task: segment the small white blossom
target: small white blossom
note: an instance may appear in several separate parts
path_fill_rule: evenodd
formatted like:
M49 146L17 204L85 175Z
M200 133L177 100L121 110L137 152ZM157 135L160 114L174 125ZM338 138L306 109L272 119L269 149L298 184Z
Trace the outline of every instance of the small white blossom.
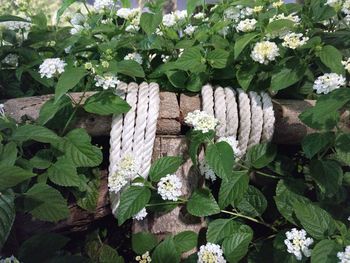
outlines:
M64 50L66 54L69 54L71 52L72 46L69 46L64 49Z
M196 14L192 17L199 20L200 19L204 19L206 17L205 13L201 12L200 12Z
M246 19L241 21L240 21L237 26L237 31L246 32L250 32L256 29L257 20L255 19Z
M348 60L342 61L342 65L343 65L346 71L348 71L349 74L350 72L350 58L346 59Z
M47 77L45 78L51 78L58 75L63 73L64 71L65 66L67 65L64 61L59 58L52 58L48 59L45 59L41 65L39 67L39 73L41 74L41 78Z
M125 31L131 33L135 33L139 31L140 27L136 25L130 25L132 24L128 25L125 29Z
M224 19L231 20L235 22L238 22L240 19L241 14L240 13L240 9L232 7L233 8L230 8L225 10L223 16L224 14Z
M165 35L164 34L161 30L160 28L157 28L155 32L157 34L155 35L161 36Z
M350 15L350 0L345 0L342 6L342 10L341 8L342 12L343 12L347 15Z
M299 47L304 45L309 39L308 37L304 37L302 33L290 33L283 37L284 43L283 41L282 46L292 49L295 49Z
M193 35L193 34L198 27L196 26L191 25L187 25L185 29L184 28L184 33L189 36Z
M133 60L140 64L144 63L143 62L142 56L138 53L134 52L135 53L130 53L125 56L124 59L125 60Z
M254 9L249 7L246 7L242 9L241 8L240 15L243 20L245 17L249 17L249 16L253 15L254 11Z
M5 117L5 108L4 104L0 104L0 115L1 117Z
M146 210L146 208L142 208L138 213L133 216L133 219L140 221L144 219L148 214Z
M225 263L226 261L223 256L223 252L220 246L216 244L210 243L205 244L207 245L202 245L197 255L198 255L198 259L197 263Z
M162 22L165 27L172 27L176 24L176 20L174 15L172 13L170 14L165 14L163 17L163 18Z
M129 8L120 8L117 12L117 16L126 20L131 20L140 15L140 9L138 8L131 9Z
M106 90L112 88L116 88L116 87L119 83L120 82L116 76L117 75L111 74L106 74L102 76L99 75L95 76L95 82L96 80L95 86L97 87L101 87Z
M186 123L190 125L197 131L201 131L202 133L206 133L210 131L215 129L216 125L218 124L218 120L216 119L212 116L203 111L197 110L194 111L189 113L188 114L185 119L185 123Z
M83 14L79 13L77 13L71 18L70 23L74 26L79 25L83 25L85 23L86 19L86 18Z
M2 63L6 64L12 67L16 67L18 66L19 56L16 54L8 54L2 61Z
M171 58L169 57L171 56L162 54L161 57L161 58L164 64L166 62Z
M71 35L75 35L78 34L84 30L84 27L79 25L76 25L78 26L73 26L75 27L71 28L70 33Z
M349 263L350 261L350 246L346 246L345 251L343 252L339 252L338 251L337 256L339 260L339 263Z
M185 10L177 10L174 12L175 20L178 22L183 22L187 17L187 11Z
M343 86L346 84L346 79L341 75L334 73L327 73L317 78L314 83L313 88L316 92L318 94L322 94L320 93L326 94Z
M284 241L284 242L287 247L287 248L288 253L294 254L297 260L302 260L303 254L306 258L311 256L311 249L309 249L309 246L313 244L313 239L308 237L309 238L306 237L307 233L304 229L300 230L298 230L294 228L290 230L292 231L287 231L286 233L286 237L287 237Z
M253 8L253 12L256 13L261 13L259 12L263 11L264 7L262 6L254 6Z
M204 176L206 178L204 179L211 180L213 183L216 179L216 175L215 173L204 158L199 163L199 168L200 174Z
M136 256L135 260L138 262L143 263L147 263L152 262L151 258L148 251L146 252L142 255L140 256Z
M114 0L95 0L94 5L94 9L98 12L106 10L115 9L116 5L116 4Z
M238 142L235 137L236 136L230 136L226 137L220 137L218 140L218 142L222 142L223 141L229 144L231 147L234 153L234 156L237 157L241 157L242 155L242 153L238 146Z
M289 20L293 22L297 25L299 24L301 20L299 16L294 13L292 13L286 16L284 13L280 13L282 14L275 15L271 18L269 20L270 23L277 20Z
M326 5L328 5L332 7L337 9L337 8L341 7L342 3L342 0L327 0Z
M263 41L255 44L251 54L251 57L253 60L262 64L268 64L270 61L274 61L277 56L279 56L279 49L276 44L276 43L268 41Z
M284 1L283 0L279 0L275 2L271 5L275 8L281 7L284 3Z
M161 199L166 200L177 201L179 197L180 197L182 193L181 190L182 184L179 178L174 174L170 174L166 176L161 178L157 185L158 187L158 194L163 198Z

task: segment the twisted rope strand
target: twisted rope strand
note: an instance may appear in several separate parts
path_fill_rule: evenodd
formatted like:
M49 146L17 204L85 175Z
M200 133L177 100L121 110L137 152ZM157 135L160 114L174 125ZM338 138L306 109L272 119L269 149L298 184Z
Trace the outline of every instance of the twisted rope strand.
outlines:
M263 142L267 142L271 141L274 133L275 116L274 114L273 105L270 97L266 92L262 92L261 94L263 107L263 122L264 120L263 127L262 140Z
M251 91L250 93L249 91L249 96L251 104L251 130L249 139L248 144L248 149L253 146L257 144L259 144L262 134L263 126L263 112L261 99L259 95L255 92Z
M239 113L239 117L240 121L238 139L238 146L243 155L244 154L246 153L250 132L251 126L251 114L250 101L247 94L241 89L238 89Z
M215 114L215 118L218 119L219 123L216 128L216 135L219 137L223 137L225 136L226 128L226 108L225 93L223 88L219 86L215 88L214 95L214 99L215 103L214 106Z
M201 91L202 99L202 110L208 114L212 116L214 116L214 104L213 87L209 84L208 84L204 86Z
M226 104L226 136L232 136L237 137L238 123L239 123L238 119L238 115L236 99L236 92L230 87L225 87L224 92L225 90Z

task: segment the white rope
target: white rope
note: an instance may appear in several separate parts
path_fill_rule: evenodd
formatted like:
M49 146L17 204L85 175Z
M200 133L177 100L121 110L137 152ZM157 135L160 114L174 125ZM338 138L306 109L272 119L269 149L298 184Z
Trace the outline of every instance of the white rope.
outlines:
M250 101L247 94L241 89L238 89L238 95L239 115L240 121L238 137L238 146L242 154L245 154L248 144L251 127L251 116Z
M261 93L263 108L263 118L264 122L263 126L262 141L264 142L268 142L272 140L273 135L274 131L275 117L274 113L273 106L270 96L265 92Z
M255 92L251 91L250 93L249 91L249 96L251 104L251 129L248 144L248 149L253 146L257 144L259 144L262 134L263 126L263 112L261 99L259 95Z
M204 86L203 87L201 91L202 99L202 107L203 111L212 116L214 116L214 104L213 87L209 84L208 84Z
M226 136L232 136L236 138L237 137L238 123L239 125L238 119L238 115L236 99L236 93L231 87L227 87L223 90L225 91L226 103Z
M219 86L215 88L214 94L214 98L215 104L214 103L215 114L216 120L217 118L219 122L216 128L216 135L219 137L224 137L226 132L226 108L225 93L223 88Z

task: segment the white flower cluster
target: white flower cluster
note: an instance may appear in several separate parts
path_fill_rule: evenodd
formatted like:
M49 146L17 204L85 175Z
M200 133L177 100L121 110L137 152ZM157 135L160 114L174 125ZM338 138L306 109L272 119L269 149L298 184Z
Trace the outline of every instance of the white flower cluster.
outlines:
M283 0L279 0L277 1L272 3L272 6L275 8L281 7L284 3L284 1Z
M234 156L237 157L241 157L242 155L242 153L238 146L238 142L235 137L236 136L230 136L226 137L220 137L218 140L218 142L222 142L223 141L229 144L231 147L234 153Z
M117 16L126 20L131 20L140 15L140 9L138 8L130 9L132 8L119 8L117 12Z
M177 201L179 197L180 197L182 193L181 190L182 184L179 178L174 174L169 174L166 176L161 178L157 185L158 187L158 194L163 198L161 199L166 200Z
M0 263L20 263L20 261L16 258L13 256L3 259L0 259Z
M198 13L197 13L194 15L193 16L194 19L196 19L200 20L205 19L206 15L204 14L206 13L200 12Z
M146 208L142 208L138 213L133 216L133 219L140 221L144 219L148 214L146 210Z
M135 159L130 155L125 155L120 161L118 165L115 173L108 178L108 186L110 190L111 191L116 193L120 191L124 185L125 186L130 180L132 180L137 177L139 169L139 164L136 159Z
M256 29L257 20L255 19L246 19L241 21L240 21L237 26L237 31L246 32L250 32Z
M251 58L255 61L265 65L269 63L270 61L274 61L276 57L280 55L279 53L279 49L276 44L276 43L268 41L264 41L256 43L251 53Z
M233 22L238 23L239 21L244 19L254 14L254 9L249 7L243 7L239 5L237 5L237 6L229 8L230 9L225 10L224 14L224 19L228 20L232 20Z
M345 0L343 3L341 11L342 10L346 15L350 15L350 0Z
M327 0L326 5L328 5L336 9L340 8L342 4L342 0Z
M299 24L301 20L299 16L294 13L292 13L286 16L284 13L280 13L282 14L275 15L271 18L269 20L270 23L277 20L289 20L293 22L297 25Z
M295 49L299 47L304 45L309 39L308 37L304 37L302 33L290 33L284 36L282 46L292 49Z
M67 65L64 61L59 58L52 58L48 59L45 59L41 65L39 67L39 73L41 74L41 78L47 77L45 78L51 78L58 75L63 73L64 71L65 66Z
M101 87L106 90L112 88L116 88L116 87L120 82L116 76L117 75L111 74L106 74L102 76L98 75L96 75L94 79L96 81L95 86L97 87Z
M86 18L83 14L79 13L77 13L71 18L70 22L73 27L70 31L70 34L73 35L77 34L81 32L85 29L89 29L90 27L88 23L86 22Z
M152 262L151 258L148 251L146 252L142 255L140 256L136 256L135 260L138 262L143 263L145 263Z
M16 54L8 54L2 61L2 63L7 64L7 65L12 67L16 67L18 66L19 56Z
M348 71L349 74L350 72L350 58L346 59L348 60L342 61L342 65L343 65L346 71Z
M183 11L176 10L178 11L173 12L169 14L165 14L163 17L162 24L166 27L172 27L179 23L180 23L184 22L187 17L187 11L185 10L181 10Z
M133 60L140 64L144 63L143 62L142 56L138 53L134 52L135 53L130 53L125 56L124 59L125 60Z
M199 170L201 175L205 177L205 179L210 180L213 182L217 179L215 178L217 178L215 173L209 165L205 159L202 159L199 163Z
M197 110L194 111L189 113L188 114L185 119L185 123L186 123L190 125L197 131L201 131L202 133L206 133L210 131L215 129L216 125L218 124L218 120L216 119L212 116L203 111Z
M117 6L115 1L113 0L95 0L94 3L94 7L95 11L100 12L106 10L115 9Z
M197 263L225 263L226 261L223 256L223 252L220 246L216 244L210 243L205 244L207 245L202 245L197 255L198 255L198 259Z
M349 263L350 261L350 246L346 246L345 251L343 252L339 252L338 251L337 256L339 260L339 263Z
M308 237L309 238L306 237L307 233L304 229L300 230L298 230L294 228L290 230L292 231L287 231L286 233L286 237L287 237L284 241L284 242L287 247L287 251L292 254L294 254L297 260L302 260L303 254L306 258L311 256L311 249L309 249L309 246L313 244L313 239Z
M184 33L189 36L192 36L194 32L195 32L198 27L197 26L189 25L191 24L187 25L185 29L184 28Z
M318 94L322 94L320 93L326 94L343 86L346 84L346 79L341 75L334 73L327 73L317 78L314 83L313 88L316 92Z

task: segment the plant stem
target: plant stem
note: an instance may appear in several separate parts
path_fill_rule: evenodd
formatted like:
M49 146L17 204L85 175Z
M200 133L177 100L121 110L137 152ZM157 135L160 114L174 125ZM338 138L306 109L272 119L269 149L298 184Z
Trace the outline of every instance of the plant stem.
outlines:
M146 207L158 206L165 205L179 204L183 204L184 203L179 201L177 202L169 202L159 203L151 204L147 204Z
M281 177L277 176L276 176L269 174L256 170L253 171L263 176L275 179L281 179ZM250 168L240 163L235 163L242 168L247 169L245 170L250 170Z

